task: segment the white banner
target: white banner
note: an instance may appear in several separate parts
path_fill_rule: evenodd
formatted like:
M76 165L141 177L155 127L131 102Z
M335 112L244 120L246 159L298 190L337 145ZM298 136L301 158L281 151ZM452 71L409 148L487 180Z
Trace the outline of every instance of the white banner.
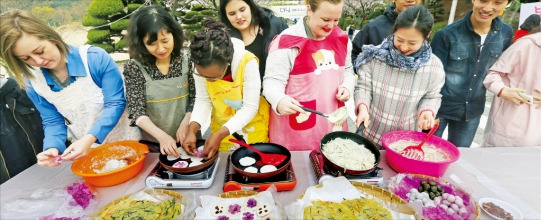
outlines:
M541 2L538 2L534 3L525 3L521 4L520 15L519 22L519 26L523 23L526 18L532 14L537 14L541 16Z
M305 5L293 5L289 6L270 6L269 9L271 9L275 14L275 16L280 17L291 19L291 20L296 21L300 19L306 15L307 6Z

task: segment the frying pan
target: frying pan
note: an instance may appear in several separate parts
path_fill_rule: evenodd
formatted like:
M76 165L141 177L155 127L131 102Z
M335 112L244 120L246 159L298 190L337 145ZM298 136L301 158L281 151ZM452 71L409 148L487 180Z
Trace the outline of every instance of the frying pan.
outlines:
M320 150L322 150L327 143L337 138L349 139L357 143L362 145L373 153L375 157L375 163L373 167L369 169L363 170L353 170L344 168L331 161L326 155L322 153L325 163L330 165L339 171L345 174L354 175L358 175L370 172L371 171L376 168L380 161L380 153L378 148L372 142L365 138L355 133L342 131L336 131L326 134L322 139L320 143Z
M208 167L212 165L219 155L219 153L215 153L213 157L207 160L201 160L202 164L195 166L192 167L178 168L173 167L173 163L174 164L179 161L185 161L189 162L190 159L183 159L179 158L174 160L169 160L167 159L167 155L160 154L159 157L159 163L165 168L170 171L181 174L189 174L196 173L201 170L203 170ZM153 142L151 141L141 140L138 142L145 144L156 147L159 149L159 143ZM199 148L199 146L204 146L206 140L202 139L197 139L196 144ZM180 147L180 143L177 143L177 146Z
M233 167L236 172L241 174L244 176L252 178L266 178L274 176L280 173L285 171L290 165L291 161L291 154L289 150L282 146L277 144L271 143L255 143L251 145L264 153L272 153L286 155L287 158L280 164L276 166L277 170L265 173L250 173L243 170L249 166L242 166L239 161L242 157L250 157L254 158L257 162L253 166L259 170L264 164L262 164L260 156L255 152L246 147L242 147L237 149L232 153L231 158L231 162Z

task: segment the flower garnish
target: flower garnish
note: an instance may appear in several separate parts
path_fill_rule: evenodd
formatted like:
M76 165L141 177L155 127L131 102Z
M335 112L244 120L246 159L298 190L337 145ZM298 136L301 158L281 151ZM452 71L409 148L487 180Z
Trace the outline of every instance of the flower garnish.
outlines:
M54 164L56 165L60 165L62 160L62 159L61 155L56 155L58 156L54 157Z
M231 214L235 214L240 212L241 210L241 206L237 204L233 204L235 205L230 205L229 207L229 211Z
M179 161L175 163L174 163L172 167L177 168L184 168L188 166L188 163L185 161Z
M84 210L89 205L93 195L90 189L85 184L81 183L75 183L72 185L67 187L67 193L71 195L74 201L70 202L70 205L74 206L77 205L81 206Z
M218 220L229 220L229 217L225 216L220 216L219 215Z
M198 150L195 155L195 156L200 157L203 155L203 150L201 149L202 150Z
M247 203L247 207L252 208L257 206L257 200L253 198L249 198L251 199L248 199Z
M254 218L254 214L250 212L246 212L242 214L244 215L243 216L242 220L253 220Z

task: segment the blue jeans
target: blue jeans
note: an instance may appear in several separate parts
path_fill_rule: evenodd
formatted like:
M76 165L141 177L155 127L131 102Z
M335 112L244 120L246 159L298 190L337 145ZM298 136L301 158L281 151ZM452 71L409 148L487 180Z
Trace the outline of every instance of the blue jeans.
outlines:
M453 144L458 147L469 147L472 143L479 125L481 116L467 121L457 121L451 120L444 118L440 118L440 124L437 131L433 134L440 137L441 137L446 127L449 126L448 132L448 136L447 140Z

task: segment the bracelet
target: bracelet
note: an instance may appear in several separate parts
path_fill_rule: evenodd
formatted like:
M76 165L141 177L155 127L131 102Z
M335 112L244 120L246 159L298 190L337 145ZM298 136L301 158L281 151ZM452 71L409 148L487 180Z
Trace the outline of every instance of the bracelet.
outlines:
M501 97L500 96L502 92L505 88L504 86L499 92L497 95L497 97Z

